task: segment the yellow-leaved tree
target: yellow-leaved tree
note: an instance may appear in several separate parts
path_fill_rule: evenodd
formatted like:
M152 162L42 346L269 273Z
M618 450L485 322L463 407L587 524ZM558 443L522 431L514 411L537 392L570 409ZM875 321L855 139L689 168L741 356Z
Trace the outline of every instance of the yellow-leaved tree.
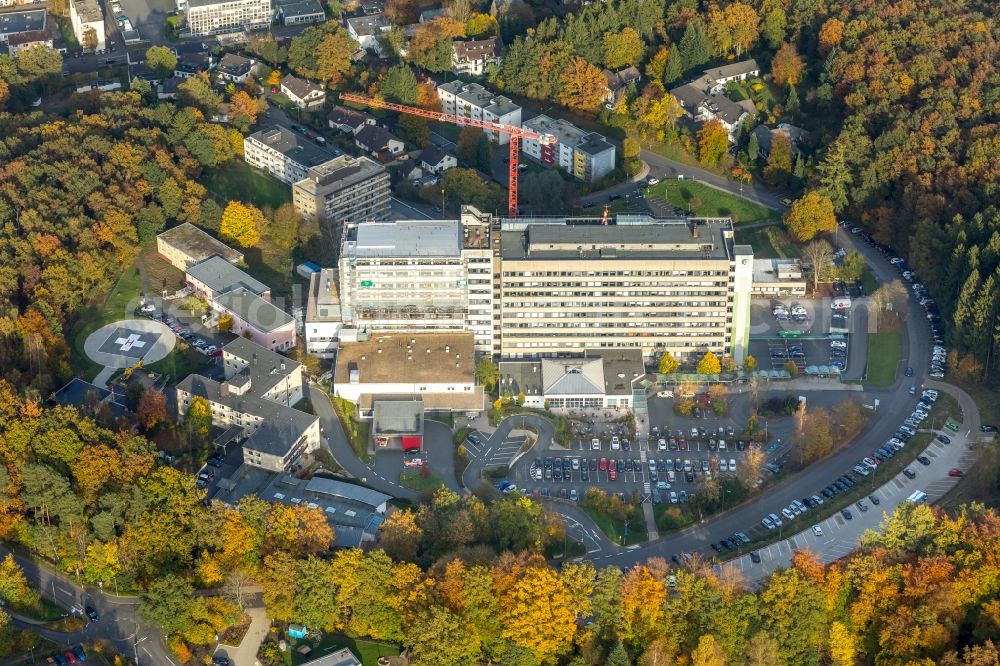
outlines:
M261 224L264 220L263 214L254 206L232 201L227 206L222 216L220 224L220 235L226 240L230 241L243 248L251 247L259 243Z

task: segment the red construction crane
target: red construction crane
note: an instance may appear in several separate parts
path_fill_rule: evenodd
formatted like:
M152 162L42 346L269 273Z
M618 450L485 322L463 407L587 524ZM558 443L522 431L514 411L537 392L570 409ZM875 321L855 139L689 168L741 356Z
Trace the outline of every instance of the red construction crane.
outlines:
M518 173L519 143L522 138L533 139L544 145L556 144L557 138L551 134L539 133L516 126L468 118L461 116L393 103L353 93L340 93L340 99L358 104L414 115L436 121L480 128L509 134L509 178L508 211L509 217L516 217L518 210Z

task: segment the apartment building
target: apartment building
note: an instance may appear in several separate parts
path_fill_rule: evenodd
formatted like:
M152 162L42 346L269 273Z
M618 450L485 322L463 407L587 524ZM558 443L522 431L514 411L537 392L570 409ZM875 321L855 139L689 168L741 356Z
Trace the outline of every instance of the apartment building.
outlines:
M106 37L103 11L98 0L69 0L69 7L71 24L76 38L80 44L88 45L88 38L96 51L106 49ZM92 36L87 37L93 31Z
M186 0L186 15L188 27L194 36L218 34L249 29L267 28L272 20L272 7L271 0Z
M244 159L247 164L266 171L289 186L307 177L309 170L334 159L334 154L310 141L303 136L282 126L276 126L255 132L244 139Z
M733 356L741 363L748 346L750 294L753 280L752 248L734 244L733 225L729 218L654 219L644 215L620 215L608 225L594 219L522 218L501 221L500 257L501 266L497 281L500 354L509 359L578 354L585 350L638 349L648 358L668 351L681 359L695 359L708 350Z
M334 358L339 345L340 332L343 327L343 319L340 305L337 269L326 268L311 275L305 317L304 330L307 353L322 358Z
M608 175L615 168L616 147L600 134L583 130L563 119L554 119L543 114L539 115L523 122L523 127L540 134L548 134L556 137L556 143L543 145L537 140L525 138L521 141L521 152L546 166L557 165L583 182L596 182Z
M439 85L437 89L443 112L474 119L521 127L521 108L506 97L494 94L479 84L473 83L468 84L458 80ZM502 132L484 129L485 133L494 141L504 145L509 142L509 135Z
M341 310L345 328L373 331L473 331L477 351L493 351L493 254L490 243L489 218L467 206L460 220L404 220L393 222L364 222L348 226L343 239L339 265Z
M367 157L356 157L342 155L310 169L305 177L295 182L292 189L293 203L297 211L306 218L316 219L337 231L346 224L364 220L388 218L390 210L390 177L384 166Z
M206 399L211 409L213 425L227 430L216 442L227 444L234 441L242 444L244 464L278 472L291 470L302 455L317 450L320 445L319 417L292 408L302 398L304 369L299 363L238 337L223 348L224 378L222 382L192 374L178 384L176 390L179 416L184 416L196 396Z

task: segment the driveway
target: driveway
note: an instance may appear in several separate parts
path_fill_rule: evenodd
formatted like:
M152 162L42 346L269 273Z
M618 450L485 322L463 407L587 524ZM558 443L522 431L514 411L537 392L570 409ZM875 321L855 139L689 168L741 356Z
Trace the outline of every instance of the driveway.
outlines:
M304 395L309 400L321 422L322 441L333 457L346 473L374 489L399 498L414 500L419 499L419 494L398 484L398 467L394 478L385 468L381 471L369 467L358 458L345 434L328 395L316 384L311 383L305 387Z

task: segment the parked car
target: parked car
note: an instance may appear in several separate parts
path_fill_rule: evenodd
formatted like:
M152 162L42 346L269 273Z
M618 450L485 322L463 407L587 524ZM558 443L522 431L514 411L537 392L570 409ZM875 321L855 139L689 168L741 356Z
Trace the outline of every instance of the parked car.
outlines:
M916 473L911 470L912 469L907 468L903 470L903 474L908 478L911 479L915 479L916 475Z
M821 526L820 525L816 525L812 527L812 531L815 536L819 537L823 536L823 531Z
M88 605L85 608L85 612L88 618L93 622L97 622L99 619L98 613L94 607Z
M957 468L953 468L949 470L948 475L950 477L955 477L959 478L964 477L964 472Z

